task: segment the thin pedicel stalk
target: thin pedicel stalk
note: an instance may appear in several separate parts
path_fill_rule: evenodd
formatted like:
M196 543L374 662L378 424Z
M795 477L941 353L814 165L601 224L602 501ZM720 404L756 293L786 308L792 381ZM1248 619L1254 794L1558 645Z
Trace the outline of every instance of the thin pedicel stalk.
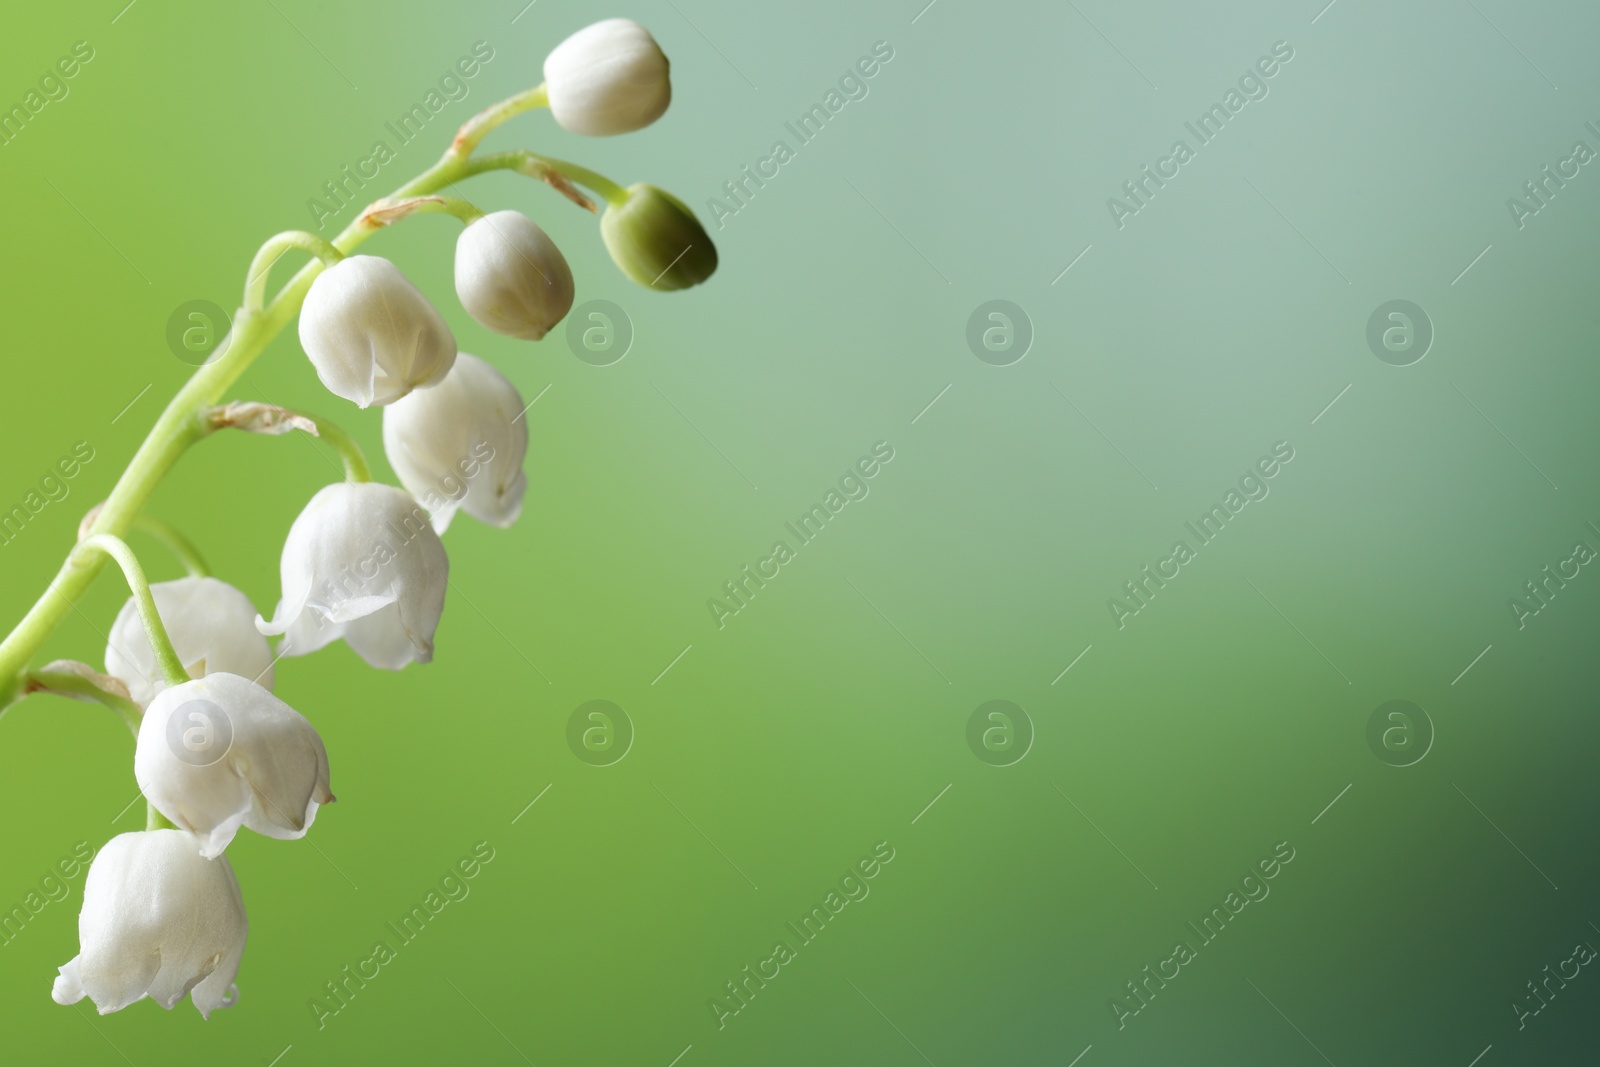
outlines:
M192 681L177 653L156 607L148 581L136 556L130 547L118 537L108 534L95 534L87 537L74 548L72 555L108 556L118 563L131 590L140 618L166 684L171 687ZM175 828L147 799L147 830ZM102 700L122 715L137 739L142 712L135 718L130 719L124 710L112 702Z
M331 420L316 416L303 416L315 425L319 438L329 444L339 455L343 465L347 481L360 483L373 481L370 468L363 452L352 437Z
M552 181L552 175L590 188L613 205L619 205L627 199L627 190L599 173L574 163L540 155L527 150L513 150L480 157L467 163L466 174L473 175L497 169L510 169L544 181Z
M178 685L191 680L173 646L164 623L159 614L147 579L135 554L121 538L108 534L98 534L87 537L75 548L74 554L100 553L110 557L120 565L132 593L136 607L166 684Z
M134 520L133 528L150 535L168 548L184 567L187 575L193 578L210 577L210 571L198 549L183 534L170 524L150 516L141 514Z
M143 713L138 704L131 699L102 687L79 671L63 669L51 669L53 666L28 672L24 679L27 692L47 692L97 702L114 711L137 739Z
M305 250L322 261L324 266L331 266L344 258L344 253L325 239L303 231L286 231L269 238L258 250L248 269L244 305L246 311L259 311L263 304L267 278L273 266L282 255L294 248Z
M487 134L510 118L526 111L548 106L548 97L545 84L540 85L512 96L489 106L463 124L446 153L446 158L466 159Z
M413 214L428 213L445 213L454 216L464 224L469 224L484 216L484 212L464 199L452 196L430 195L397 200L380 200L369 206L362 214L363 219L375 225L391 225Z
M127 535L157 485L188 447L209 433L208 413L299 310L313 281L328 265L322 257L303 266L265 306L242 308L221 347L222 356L198 369L165 407L85 534L120 537ZM88 588L105 563L101 552L71 552L46 590L0 644L0 711L18 698L24 668ZM545 103L542 88L519 94L481 113L464 125L455 142L433 166L394 191L387 199L398 200L429 195L473 175L496 169L518 170L540 157L507 152L488 163L469 159L472 148L492 129L516 114ZM288 246L312 247L321 255L347 255L383 225L362 214L322 249L320 239ZM264 282L265 272L257 264L247 280ZM617 186L586 170L584 176Z

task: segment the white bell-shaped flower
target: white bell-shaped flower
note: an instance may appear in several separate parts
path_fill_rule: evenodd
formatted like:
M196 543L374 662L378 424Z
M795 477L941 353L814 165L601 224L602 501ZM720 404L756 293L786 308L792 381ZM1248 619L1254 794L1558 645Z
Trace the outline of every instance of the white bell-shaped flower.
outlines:
M370 666L398 670L410 662L428 662L432 659L434 633L442 611L448 579L448 558L425 510L403 490L382 484L345 482L329 485L316 494L292 524L281 556L282 595L271 623L258 618L257 627L263 634L284 636L279 655L304 655L342 637Z
M572 272L560 250L538 225L518 211L506 210L485 215L467 225L458 239L455 258L455 286L462 305L478 323L497 333L528 340L539 340L569 311L575 295Z
M242 592L225 582L211 577L188 577L150 585L154 601L179 658L192 678L223 671L242 676L270 691L274 683L273 658L268 642L255 628L256 609ZM166 686L133 599L129 598L111 627L105 658L106 672L126 683L133 699L144 707Z
M384 409L383 438L388 460L406 489L430 511L436 532L443 534L458 508L480 521L502 528L510 526L520 513L527 480L522 468L529 440L522 398L511 382L488 362L462 352L450 374L439 385L419 391Z
M86 876L79 925L80 953L60 968L51 994L57 1003L68 1006L88 995L102 1015L117 1011L148 995L168 1011L187 994L206 1019L217 1008L230 1006L238 996L234 982L246 942L248 923L238 883L226 858L208 860L195 851L193 838L178 830L164 829L121 834L106 844L95 857Z
M267 690L235 674L215 673L162 691L145 712L136 744L135 775L142 793L169 821L199 838L199 853L209 859L222 854L241 826L283 841L303 837L314 821L318 807L335 799L329 789L329 763L323 742L308 720Z
M323 270L312 283L304 301L298 328L301 344L328 390L363 407L390 403L414 389L434 382L446 375L456 356L456 340L437 310L391 261L380 257L351 256Z
M558 125L576 133L596 136L626 133L650 125L667 109L671 98L669 62L647 29L628 19L615 18L594 23L572 34L549 53L543 66L549 107Z

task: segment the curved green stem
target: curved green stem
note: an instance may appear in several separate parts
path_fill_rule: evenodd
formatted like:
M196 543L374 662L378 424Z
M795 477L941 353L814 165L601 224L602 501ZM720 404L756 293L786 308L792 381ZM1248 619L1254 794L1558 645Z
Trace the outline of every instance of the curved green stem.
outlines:
M330 266L344 258L344 253L327 240L304 231L286 231L275 235L263 243L251 262L247 276L244 303L245 311L257 311L263 306L267 279L272 267L283 254L293 248L303 249L319 259L326 266Z
M155 487L192 443L209 433L207 414L272 340L296 315L313 280L326 266L320 258L304 265L263 309L244 309L219 347L222 355L199 369L168 404L112 490L88 532L92 534L126 534ZM105 562L99 554L70 553L45 592L0 644L0 710L16 699L20 672L89 586ZM466 176L464 161L448 152L434 166L390 194L397 199L428 194ZM358 218L329 243L340 252L347 255L380 227Z
M310 415L262 402L234 402L211 409L204 419L209 432L231 428L259 434L279 435L299 430L324 439L339 453L348 481L367 482L372 480L369 466L363 452L355 440L331 419Z
M468 157L487 134L511 118L526 111L548 106L546 85L542 84L489 106L467 121L459 130L445 157L460 159Z
M89 678L72 671L44 669L27 673L24 680L26 690L33 692L46 692L95 701L115 711L134 735L138 735L143 712L134 701L107 691L94 684Z
M362 217L379 225L389 225L413 214L430 213L447 213L457 218L464 224L469 224L484 216L484 212L468 201L459 197L433 194L394 201L384 200L376 202L365 210Z
M146 831L164 829L177 829L176 825L166 818L147 799L147 816Z
M156 486L189 447L209 432L208 412L298 312L313 281L327 266L322 258L303 265L265 306L245 306L236 317L231 331L218 348L221 355L199 368L168 404L118 480L87 533L121 536L128 532ZM0 644L0 712L17 698L22 671L91 584L105 561L99 552L70 552L44 593ZM474 164L469 154L485 134L513 115L548 103L541 87L508 99L470 120L435 165L389 194L395 200L430 194L487 169ZM360 216L327 244L340 255L348 255L381 226ZM549 161L550 172L599 181L593 188L620 193L620 188L590 171ZM542 161L529 153L524 162L531 166ZM516 165L503 161L501 169ZM251 280L263 272L252 270Z
M361 448L349 434L329 419L310 415L302 415L316 425L317 436L333 447L338 453L343 464L347 481L359 483L372 481L370 467Z
M137 558L130 547L119 537L108 534L95 534L81 541L75 552L100 552L114 559L122 570L133 595L139 615L166 683L170 685L178 685L191 680L171 643L170 637L156 607L147 579Z
M210 577L210 571L196 547L183 534L170 524L151 516L140 514L133 521L133 528L151 535L168 548L183 565L188 577L201 578Z
M545 181L551 173L593 190L613 206L622 204L629 197L626 189L610 179L592 170L570 162L540 155L527 150L513 150L476 158L467 163L465 175L474 175L501 169L514 170Z

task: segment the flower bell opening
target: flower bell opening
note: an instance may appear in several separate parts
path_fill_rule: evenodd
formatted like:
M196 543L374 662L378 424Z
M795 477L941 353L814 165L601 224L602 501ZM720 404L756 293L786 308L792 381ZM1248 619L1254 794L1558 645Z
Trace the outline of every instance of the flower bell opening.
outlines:
M393 670L432 659L434 633L443 609L449 569L447 556L426 511L405 491L379 483L343 483L332 484L319 491L296 519L285 542L281 562L282 598L271 621L257 620L261 633L285 637L278 650L281 656L306 655L342 638L371 666Z
M204 1017L238 999L235 980L249 931L239 885L226 858L205 859L195 850L192 836L176 829L125 833L109 841L95 857L86 876L79 925L80 954L60 967L51 995L56 1002L68 1006L88 996L102 1015L117 1011L148 996L169 1011L187 995Z
M278 697L245 678L219 672L161 692L144 715L136 745L135 775L142 793L170 822L194 835L201 855L213 859L225 850L241 827L283 841L303 837L314 821L319 806L332 801L328 757L321 737L306 719Z

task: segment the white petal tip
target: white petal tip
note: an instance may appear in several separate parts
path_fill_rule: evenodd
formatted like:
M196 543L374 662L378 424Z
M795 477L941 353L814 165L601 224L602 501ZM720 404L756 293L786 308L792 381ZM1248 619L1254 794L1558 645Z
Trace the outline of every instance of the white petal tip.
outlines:
M77 978L77 957L58 969L58 975L52 986L52 998L56 1003L64 1006L74 1004L82 1000L85 994Z
M208 835L197 837L198 854L206 860L215 860L224 853L235 836L235 832L231 829L225 832L218 831Z

